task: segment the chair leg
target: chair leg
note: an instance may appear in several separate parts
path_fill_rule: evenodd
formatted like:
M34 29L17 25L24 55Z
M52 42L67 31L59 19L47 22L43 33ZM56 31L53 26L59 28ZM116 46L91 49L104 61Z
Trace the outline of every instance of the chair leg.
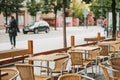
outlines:
M49 80L54 80L54 76L53 78L52 73L51 71L50 74L51 79Z
M77 66L77 73L79 69L79 66Z
M96 60L96 74L98 72L97 69L99 63L99 59L97 57Z
M93 67L93 62L91 62L92 74L94 72Z
M100 59L97 58L97 60L96 60L96 72L98 72L97 70L99 69L99 73L100 73L100 67L98 66L100 62ZM97 68L99 68L97 69Z
M85 75L87 75L87 66L85 66L84 69Z
M42 62L40 62L40 66L42 66ZM42 70L42 67L39 69ZM41 74L42 74L41 70L40 73Z
M75 66L71 67L73 68L72 71L72 73L75 73Z

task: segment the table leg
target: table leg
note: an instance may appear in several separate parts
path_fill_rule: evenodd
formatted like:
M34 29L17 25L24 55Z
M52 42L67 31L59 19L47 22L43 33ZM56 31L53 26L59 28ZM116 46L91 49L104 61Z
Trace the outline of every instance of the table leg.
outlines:
M1 69L0 71L0 80L1 80Z
M87 58L87 54L86 56L87 52L85 49L85 59Z
M49 61L47 61L47 75L49 75Z

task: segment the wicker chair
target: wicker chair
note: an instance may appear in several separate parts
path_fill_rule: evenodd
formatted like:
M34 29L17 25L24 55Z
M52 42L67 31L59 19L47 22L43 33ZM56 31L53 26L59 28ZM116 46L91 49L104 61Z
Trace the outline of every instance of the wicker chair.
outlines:
M58 80L82 80L82 78L90 80L94 80L94 79L87 76L82 75L78 74L65 74L60 76L59 76Z
M92 64L95 65L96 65L96 73L97 71L97 65L98 67L97 62L98 62L97 59L98 61L97 57L99 54L101 50L101 48L96 49L91 51L88 51L87 55L88 54L87 60L92 61Z
M99 45L102 49L97 57L97 61L99 61L99 63L101 59L103 61L100 62L103 62L107 59L109 60L110 58L114 56L115 51L115 47L113 46L108 47L108 45Z
M0 80L16 80L16 79L19 74L18 70L13 68L1 68L1 73L8 73L0 78L2 79Z
M50 73L52 76L52 78L56 77L64 73L68 73L67 69L66 71L68 60L69 60L69 56L68 58L65 58L57 60L54 62L54 68L52 69L50 69ZM63 54L65 53L59 54L61 53L55 55L69 55L67 54ZM47 72L45 69L40 71L43 73L44 72ZM56 75L53 75L54 72Z
M85 72L86 75L87 73L87 66L91 66L90 65L92 66L92 63L90 60L87 60L83 58L83 53L81 52L70 51L69 54L70 54L71 62L71 68L74 68L72 69L74 74L75 70L75 66L77 66L77 73L79 68L84 68ZM93 67L92 67L92 71L93 71Z
M110 59L110 61L111 65L113 69L119 70L119 72L113 72L114 77L119 77L120 79L120 57L118 57L114 58L116 57Z
M108 48L108 45L99 45L102 49L100 53L99 54L100 56L109 57L111 58L114 54L115 50L115 47L113 46L109 46Z
M110 76L109 75L106 67L104 66L106 65L100 64L98 65L102 68L104 76L105 76L106 80L110 80Z
M104 76L106 80L120 80L120 76L115 76L114 73L120 74L120 71L117 70L112 68L112 65L107 65L102 63L98 65L102 68L102 69Z
M33 67L41 67L43 66L34 66L30 64L15 64L15 65L19 71L21 80L50 80L50 77L49 76L45 76L41 75L42 76L38 75L34 75L34 72ZM43 68L44 68L45 67L43 67Z
M107 60L111 59L111 57L114 57L114 54L115 54L115 47L114 46L108 46L108 45L99 45L101 47L101 51L99 53L97 57L97 60L96 60L97 61L96 63L99 64L100 62L105 62ZM100 68L99 68L99 72L100 72ZM100 67L98 66L98 67Z
M117 43L113 45L115 48L115 52L117 57L120 53L119 54L120 50L120 43Z

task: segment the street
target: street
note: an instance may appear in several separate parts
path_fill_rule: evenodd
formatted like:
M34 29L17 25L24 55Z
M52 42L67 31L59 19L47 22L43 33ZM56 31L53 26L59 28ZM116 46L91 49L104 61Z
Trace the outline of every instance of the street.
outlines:
M32 33L24 34L22 33L22 28L20 33L18 33L17 40L16 39L17 43L16 48L27 48L27 41L29 40L33 40L33 48L34 46L33 52L36 53L49 50L58 49L63 47L63 29L62 27L58 27L57 30L54 30L52 27L51 30L48 32L50 33L40 32L37 34ZM102 33L101 34L101 36L105 36L103 28L96 26L90 26L87 28L83 26L84 27L79 26L81 27L67 27L66 30L67 42L67 46L70 46L71 43L70 42L71 36L74 35L75 37L75 45L77 45L85 43L84 40L85 37L96 37L98 32ZM5 30L0 30L0 50L4 50L12 48L11 47L9 40L9 35L5 33Z

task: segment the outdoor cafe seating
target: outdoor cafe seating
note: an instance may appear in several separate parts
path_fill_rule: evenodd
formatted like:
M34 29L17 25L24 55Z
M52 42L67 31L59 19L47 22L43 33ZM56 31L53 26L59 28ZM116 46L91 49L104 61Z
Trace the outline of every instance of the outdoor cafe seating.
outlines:
M115 57L110 59L110 63L113 69L118 70L118 72L113 72L113 76L120 79L120 57Z
M66 57L66 58L56 60L55 62L54 60L54 68L52 70L51 68L49 72L52 76L52 78L57 77L65 73L69 73L68 72L67 68L66 70L68 62L69 58L70 57ZM57 56L64 55L69 55L65 53L66 54L62 53L58 53L60 54L56 54ZM46 72L48 71L44 69L44 71L42 68L41 72L44 73L42 72ZM54 73L54 74L53 75L53 73Z
M97 60L96 62L97 58L97 57L99 53L101 50L101 48L100 47L95 45L90 45L92 46L83 46L71 48L68 52L70 54L71 60L71 65L72 67L78 65L79 67L78 68L80 68L80 67L81 65L82 67L81 68L83 68L85 69L85 73L87 74L87 67L91 67L92 69L92 73L94 73L93 66L96 65L96 72L97 70ZM77 70L78 72L78 69Z
M25 58L25 60L31 62L29 61L40 62L45 62L46 64L47 65L43 66L45 64L36 64L38 65L32 64L15 64L15 65L19 72L19 77L20 75L21 80L38 80L36 79L43 80L56 80L58 77L58 80L69 80L73 76L73 80L77 80L77 77L74 77L74 75L79 75L79 76L78 80L89 78L87 79L90 80L95 80L91 78L92 77L94 78L96 79L96 76L94 77L92 75L90 78L89 73L89 72L90 71L95 74L95 75L99 74L94 72L94 66L96 66L96 72L97 72L97 67L99 63L100 68L98 69L102 69L106 79L107 80L106 75L110 76L108 71L108 75L107 73L107 70L112 70L117 72L112 72L112 77L116 79L114 80L119 80L120 77L117 75L120 75L119 72L118 68L112 66L119 66L120 63L116 64L119 60L118 60L114 57L119 57L114 55L116 54L114 53L118 53L120 48L118 41L103 41L103 43L102 45L99 41L98 43L94 45L90 45L80 46L72 47L66 50L65 54L61 52L57 52L53 54L43 54L32 56ZM37 67L40 69L36 71L39 72L42 74L37 75L37 77L33 70ZM109 67L106 68L106 65L101 64L104 63L106 64L106 62L110 62ZM50 63L53 62L54 62L54 67L50 68ZM70 69L70 71L67 70L67 66L71 68ZM69 60L71 63L71 64L72 65L68 66L69 62L68 64ZM62 76L64 77L65 76L67 78L63 79ZM85 73L84 75L80 73ZM91 69L88 71L88 68ZM76 70L76 66L77 64L77 68ZM71 77L68 76L71 75ZM56 74L58 75L53 75ZM72 74L71 72L72 70ZM3 78L2 80L4 80ZM107 44L104 44L105 43Z
M116 58L113 58L109 61L112 63L107 64L109 63L100 63L99 65L101 68L103 72L104 76L106 80L120 80L120 65L118 61L116 63ZM117 58L117 61L119 59L120 61L120 58Z
M0 68L0 80L16 80L17 76L18 78L19 73L17 69L11 68Z
M92 67L92 65L91 61L87 60L86 61L83 57L83 53L81 52L77 52L71 51L70 53L69 51L71 62L71 69L73 69L73 73L75 73L75 67L77 67L77 71L78 73L79 69L78 71L79 68L84 68L85 74L87 74L87 67L91 65ZM93 72L93 66L92 68L92 74Z
M59 76L58 80L82 80L86 79L89 80L95 80L93 78L83 75L73 73L71 74L66 74ZM84 79L83 79L83 78L84 78Z
M115 54L117 57L120 53L120 42L118 43L117 43L113 45L115 49Z
M41 61L39 62L45 62L47 68L45 69L41 68L41 74L45 73L49 76L50 75L52 75L52 79L54 79L54 77L57 77L65 72L68 72L66 69L69 58L69 56L65 53L53 53L55 54L41 55L35 56L28 58L26 58L26 60L33 61L39 61L37 62ZM50 62L53 62L54 63L52 68L50 68L49 64L50 66ZM54 72L55 74L56 75L53 74Z
M51 76L44 76L46 75L42 76L44 75L40 75L36 74L38 75L34 74L34 67L40 67L45 68L47 67L39 66L34 66L30 64L15 64L16 67L19 71L21 80L50 80Z

